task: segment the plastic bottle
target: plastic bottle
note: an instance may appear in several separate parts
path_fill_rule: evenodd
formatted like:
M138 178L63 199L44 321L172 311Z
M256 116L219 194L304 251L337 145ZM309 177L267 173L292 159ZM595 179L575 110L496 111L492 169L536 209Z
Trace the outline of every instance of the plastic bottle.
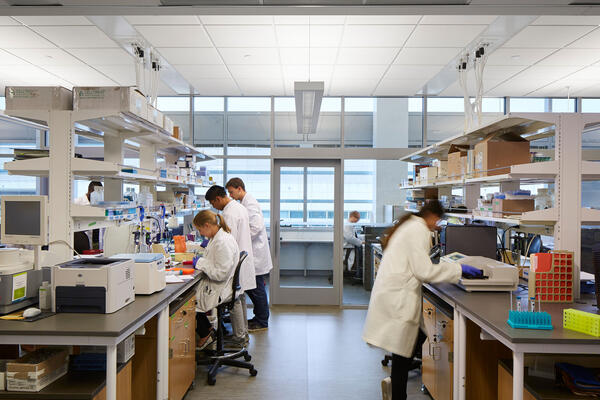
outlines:
M39 306L40 310L47 310L51 309L51 292L49 282L45 281L44 281L40 287L38 291L39 297Z

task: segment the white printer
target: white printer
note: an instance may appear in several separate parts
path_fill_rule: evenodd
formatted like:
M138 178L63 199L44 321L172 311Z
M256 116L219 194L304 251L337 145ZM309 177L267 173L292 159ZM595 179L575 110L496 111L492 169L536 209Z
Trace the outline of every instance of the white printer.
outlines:
M135 254L118 254L109 258L120 259L132 259L135 264L135 295L143 294L145 295L154 293L164 289L166 285L165 258L163 254L153 253L139 253Z
M461 278L458 284L459 287L468 292L477 291L513 291L518 288L519 278L518 268L489 258L478 256L467 256L461 253L455 252L440 258L444 261L452 261L472 266L483 271L483 277L474 279Z
M53 270L53 278L52 282L56 312L85 313L112 313L131 303L135 300L134 285L134 262L130 259L99 258L83 258L56 265Z

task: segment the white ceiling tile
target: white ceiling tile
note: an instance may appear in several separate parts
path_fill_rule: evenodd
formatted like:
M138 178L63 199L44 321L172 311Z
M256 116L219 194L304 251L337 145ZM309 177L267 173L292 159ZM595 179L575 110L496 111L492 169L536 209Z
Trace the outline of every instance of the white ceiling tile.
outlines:
M369 79L347 79L333 78L329 91L329 95L367 96L370 96L374 91L379 80Z
M281 63L285 65L288 64L292 65L297 64L303 64L308 63L309 57L308 48L280 48ZM310 53L310 61L311 65L316 64L335 64L338 50L337 48L311 48Z
M43 68L47 70L47 71L73 83L77 86L112 86L117 85L117 83L89 66L47 66Z
M310 78L309 75L309 70L308 65L287 65L283 67L283 72L286 83L297 81L305 81L309 80L316 81L330 81L334 67L331 65L310 65Z
M600 49L600 29L597 28L593 31L588 34L567 47L571 48L577 48L596 49Z
M277 42L280 47L308 47L309 43L309 31L310 31L310 47L335 47L339 46L343 29L343 25L311 25L309 29L309 25L276 25L275 28L277 35Z
M0 65L3 66L26 65L29 63L28 62L6 51L0 49ZM13 51L15 50L10 50Z
M414 65L392 65L386 75L386 79L398 80L402 80L413 79L425 82L437 74L444 66L430 66L422 65L418 66Z
M600 61L600 52L589 51L588 49L579 49L565 48L560 50L539 62L537 65L560 66L585 66Z
M400 52L394 63L396 64L415 65L445 65L453 59L463 49L459 48L411 48L405 47Z
M23 26L2 26L0 29L0 48L10 49L23 48L52 48L57 47L45 39L28 28Z
M216 47L276 47L275 33L272 25L209 25L206 28Z
M51 49L15 49L11 50L11 53L29 62L34 65L42 66L53 65L75 65L84 66L85 64L62 49L53 48Z
M499 81L503 81L512 77L519 73L521 71L528 67L526 66L486 66L483 75L485 83L489 80ZM469 81L475 82L473 71L471 69L469 76L470 77Z
M499 48L490 54L485 65L489 66L491 65L504 66L516 65L525 66L532 65L551 54L556 49L538 49L530 48L532 49L522 48Z
M170 87L165 84L161 79L159 82L158 95L161 96L168 96L177 95L178 93ZM189 89L188 91L184 94L189 94Z
M96 49L67 49L67 51L84 62L92 66L101 65L133 65L134 61L132 56L124 50L119 48L112 48L108 49L102 48Z
M93 25L93 23L84 16L17 16L13 17L22 23L22 24L30 26L34 26L38 25L40 26L53 25L58 26L81 25Z
M544 85L543 83L535 82L525 79L512 79L509 81L501 84L490 89L486 91L486 95L495 97L512 96L518 97L527 95L527 94L535 91Z
M487 25L493 22L498 16L466 15L425 15L420 22L421 25Z
M214 96L231 95L241 95L240 91L233 79L211 79L199 78L194 80L190 80L190 82L194 87L200 95L210 95Z
M277 48L220 48L219 52L222 56L226 64L280 64L279 53Z
M12 18L7 16L0 16L0 26L21 25L20 24L20 23Z
M276 24L295 25L303 25L308 24L308 16L284 15L277 15L273 16L275 25Z
M350 25L345 28L342 47L402 47L413 30L414 25Z
M574 72L566 77L565 79L574 82L589 82L590 84L596 82L600 83L600 66L590 66Z
M69 81L66 81L42 69L32 65L23 65L16 69L12 66L0 66L0 75L4 81L13 86L20 85L49 86L59 85L70 88L73 84Z
M182 65L189 64L223 64L223 63L216 49L212 47L196 47L194 48L188 47L186 48L157 48L160 54L171 64L178 64Z
M486 25L419 25L409 39L406 45L408 47L464 47L478 36L486 27Z
M593 28L585 26L528 26L518 33L504 44L504 48L560 48L570 43L589 32Z
M374 47L360 48L341 48L338 55L337 64L383 64L387 65L391 63L399 50L398 48L387 48L389 47L379 48Z
M571 74L579 69L579 67L573 66L562 66L558 67L552 66L536 66L529 67L514 77L519 80L527 80L531 82L535 82L540 83L540 86L545 85Z
M281 80L281 67L278 65L230 65L229 69L235 80L236 79L253 79L258 81L263 80Z
M104 65L102 66L95 66L95 68L122 86L136 86L136 76L135 67L132 65Z
M600 25L600 16L580 16L558 15L552 16L541 16L536 19L531 25L596 25Z
M227 15L223 16L211 15L205 16L200 16L202 23L206 25L269 25L273 24L273 16L249 15Z
M37 26L31 28L38 33L57 45L64 48L87 48L102 47L107 48L119 46L96 26Z
M422 87L422 83L411 79L403 79L399 80L393 79L383 79L380 83L374 93L374 95L379 96L411 96L417 93Z
M212 45L202 26L147 26L136 26L136 30L155 47L212 47Z
M231 79L231 76L227 69L224 65L173 65L174 68L189 81L193 81L201 79Z
M336 65L335 67L333 76L337 79L346 79L369 80L379 80L387 69L387 66L383 65Z
M530 95L540 97L573 97L575 93L576 93L581 91L594 84L591 82L583 82L575 83L564 80L560 80L537 90Z
M346 20L346 16L322 15L313 15L309 17L309 24L314 25L337 25L344 24Z
M600 97L600 85L596 85L592 86L589 86L573 94L579 97Z
M147 15L143 16L127 16L125 17L131 25L193 25L200 24L200 20L195 16L191 15L179 16L172 15L150 16Z
M277 96L284 95L284 89L282 80L278 80L268 79L258 81L254 79L245 79L239 80L237 82L244 96L251 95L266 96L273 95Z
M379 24L390 25L416 25L422 17L418 15L356 15L352 16L347 16L347 24L358 24L375 25Z

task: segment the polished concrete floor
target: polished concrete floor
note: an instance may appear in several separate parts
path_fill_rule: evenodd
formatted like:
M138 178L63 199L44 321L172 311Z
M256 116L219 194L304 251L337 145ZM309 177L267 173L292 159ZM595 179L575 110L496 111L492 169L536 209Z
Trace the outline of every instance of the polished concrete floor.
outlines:
M370 292L365 290L362 285L356 284L352 284L349 279L345 278L344 280L343 295L343 304L350 305L368 305L370 297ZM326 276L309 276L305 277L301 275L299 276L284 276L280 277L280 285L290 287L331 287Z
M229 367L221 370L215 386L207 386L205 367L198 367L195 389L189 391L185 400L223 399L234 400L340 400L351 399L362 400L381 399L381 380L390 374L390 369L381 365L384 352L368 346L360 339L366 311L325 307L278 306L273 308L269 330L252 334L249 349L259 376L250 377L247 371ZM408 393L411 400L431 399L420 392L421 376L413 371L410 376Z

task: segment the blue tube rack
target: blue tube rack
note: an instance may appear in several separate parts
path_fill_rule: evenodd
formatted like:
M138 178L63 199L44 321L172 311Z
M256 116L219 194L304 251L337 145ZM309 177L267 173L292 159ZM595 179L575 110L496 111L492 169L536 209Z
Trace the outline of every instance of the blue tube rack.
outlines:
M553 330L551 319L551 315L546 312L517 311L516 311L509 311L509 317L507 322L512 328L523 329Z

